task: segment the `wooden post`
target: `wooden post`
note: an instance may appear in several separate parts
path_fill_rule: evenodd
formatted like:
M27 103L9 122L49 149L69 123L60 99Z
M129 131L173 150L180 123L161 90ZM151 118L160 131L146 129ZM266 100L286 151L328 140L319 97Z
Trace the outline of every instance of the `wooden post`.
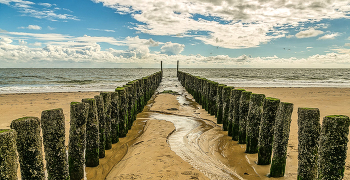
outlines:
M178 78L179 65L179 59L177 62L177 76Z
M161 72L163 72L162 65L162 60L161 63Z
M271 163L272 147L273 143L274 127L276 115L280 101L279 99L268 97L267 96L264 100L263 107L263 114L261 120L259 133L258 152L258 165L267 165Z
M280 102L280 104L276 115L274 131L273 153L272 164L271 162L270 173L269 177L283 177L285 173L286 160L287 156L287 149L290 129L291 117L293 109L293 104L291 103L284 102Z
M344 175L345 166L345 162L347 155L347 149L348 137L350 121L348 116L342 115L333 115L324 117L322 125L319 143L319 148L318 152L319 156L318 163L318 179L322 180L335 179L343 179Z
M317 168L318 150L320 131L320 112L318 108L298 108L298 180L317 179Z
M67 155L65 143L65 119L62 108L57 109L42 111L41 118L41 125L43 133L43 141L45 153L45 157L47 164L46 163L48 178L49 180L54 179L69 179L69 172L67 159Z
M84 178L85 156L84 158L86 143L86 124L88 115L89 105L86 103L75 102L71 102L70 109L70 124L69 143L68 156L69 170L70 180L80 180Z
M88 99L83 99L82 102L90 104L89 108L88 117L86 127L86 140L85 163L86 167L95 167L99 165L99 122L97 109L96 100L87 98Z
M35 117L24 117L12 121L11 126L17 133L16 142L19 159L20 166L22 179L43 179L45 176L43 162L42 146L42 142L40 134L40 122L39 118ZM8 158L14 158L13 156ZM6 157L4 160L8 159Z
M247 142L246 149L246 153L255 154L253 153L258 153L258 148L259 130L260 126L261 118L263 114L263 102L265 98L265 94L256 94L252 93L251 95L251 99L249 105L248 117L246 122L246 144Z
M2 159L2 161L0 161L0 179L13 180L17 180L17 165L16 140L16 136L17 134L15 130L5 129L0 129L0 159Z

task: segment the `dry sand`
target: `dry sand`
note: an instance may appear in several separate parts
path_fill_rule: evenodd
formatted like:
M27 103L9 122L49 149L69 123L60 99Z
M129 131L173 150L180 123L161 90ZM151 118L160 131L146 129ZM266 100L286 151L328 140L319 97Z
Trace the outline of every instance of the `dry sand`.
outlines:
M145 179L149 178L154 179L188 179L192 178L207 179L203 172L199 171L190 164L179 157L171 150L167 139L169 135L174 129L174 125L169 122L152 119L147 112L140 114L132 129L126 138L121 138L120 142L113 145L113 149L107 151L106 158L100 160L101 165L96 168L86 168L88 179L102 179L109 174L108 179L129 179L136 178ZM269 166L259 166L255 165L256 155L246 155L243 147L235 142L230 140L230 137L211 121L215 122L215 118L207 114L204 110L196 108L195 103L187 106L181 106L176 99L176 95L162 94L155 99L155 102L150 110L166 113L197 117L209 120L206 124L214 126L209 130L204 132L198 142L209 155L222 161L224 165L246 179L266 179L265 174L268 173ZM323 117L327 115L340 114L350 116L350 103L349 99L350 93L350 88L244 88L255 93L262 93L270 97L280 98L282 101L294 103L294 109L292 117L291 132L289 142L286 175L283 179L296 179L297 167L297 148L298 144L297 135L297 107L316 107L320 109L321 115L321 123ZM84 98L90 98L100 93L98 92L79 92L75 93L50 93L28 94L0 94L0 128L8 128L12 120L25 116L33 116L40 117L42 110L58 108L63 108L66 118L66 127L69 128L69 106L71 101L80 101ZM346 162L345 179L350 179L350 151L348 151L348 157ZM170 108L176 108L180 111L176 111ZM66 133L69 132L67 128Z

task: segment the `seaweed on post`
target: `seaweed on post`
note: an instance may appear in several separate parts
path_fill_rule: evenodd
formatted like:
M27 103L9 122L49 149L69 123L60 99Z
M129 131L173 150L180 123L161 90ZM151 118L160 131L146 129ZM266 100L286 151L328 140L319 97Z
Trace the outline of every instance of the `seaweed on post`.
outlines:
M231 121L231 127L229 127L229 132L231 131L230 135L232 136L232 140L237 141L239 140L239 119L240 99L242 95L242 92L246 90L243 89L234 89L231 91L230 114L230 120L228 121Z
M287 151L288 141L290 129L291 117L293 109L293 104L291 103L284 102L280 102L280 104L276 115L274 131L273 153L269 176L272 177L283 177L285 172L286 161L287 155Z
M18 179L17 174L17 166L18 168L17 159L17 155L16 150L17 152L16 143L16 138L17 134L15 130L7 129L0 129L0 179L7 180L16 180Z
M317 168L318 154L318 150L320 131L320 112L318 108L298 108L298 180L302 180L315 179L317 178Z
M249 109L249 104L251 97L252 92L246 91L242 91L241 98L240 97L239 115L239 134L238 143L241 144L246 144L246 126Z
M105 128L106 124L105 121L106 117L105 116L104 104L103 97L100 95L95 95L94 98L96 102L97 111L99 126L99 158L104 158L105 156L105 146L106 138L105 133L106 135Z
M280 101L279 99L268 97L267 96L264 100L263 107L263 113L260 125L259 135L258 150L258 160L257 164L260 165L267 165L271 163L272 148L273 142L274 128L275 120L278 108Z
M103 98L104 105L105 117L105 140L106 138L105 145L105 150L108 150L112 148L112 141L111 130L112 125L111 116L111 96L112 92L101 92L100 94Z
M246 149L246 153L251 153L251 154L259 152L258 151L258 146L259 132L260 124L263 113L263 102L265 98L265 94L256 94L252 93L251 95L251 99L249 105L249 109L246 126L246 144L247 142Z
M80 180L84 178L85 157L84 154L86 146L86 124L88 115L89 107L88 103L72 102L70 106L70 127L68 149L68 157L69 171L69 175L71 180Z
M85 161L86 167L95 167L99 165L99 122L98 118L96 100L91 98L86 98L88 99L83 99L82 102L90 104L89 105L89 109L87 122L86 127L86 142Z
M347 148L349 129L350 121L348 116L342 115L332 115L324 117L322 125L319 143L319 148L318 155L319 153L318 166L318 179L320 180L339 179L343 179L344 175L345 166L345 162L347 155Z
M13 128L17 133L16 140L16 144L18 153L22 179L43 179L45 178L43 162L42 147L42 140L40 134L40 119L36 117L24 117L12 121L11 126L12 130Z
M69 174L67 158L67 153L65 143L65 119L62 108L58 108L60 109L55 109L43 111L41 115L41 125L43 133L43 138L45 154L45 158L47 163L46 165L48 177L49 180L60 179L69 179Z

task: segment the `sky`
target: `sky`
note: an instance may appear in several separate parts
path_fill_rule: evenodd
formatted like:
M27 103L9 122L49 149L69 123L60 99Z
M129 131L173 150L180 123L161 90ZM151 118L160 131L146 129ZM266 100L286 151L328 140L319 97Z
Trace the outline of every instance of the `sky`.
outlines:
M180 67L199 68L350 68L350 2L346 0L193 0L66 0L55 1L17 0L0 0L0 68L40 68L44 67L59 68L134 68L159 67L162 60L165 68L171 68L176 67L176 61L180 61Z

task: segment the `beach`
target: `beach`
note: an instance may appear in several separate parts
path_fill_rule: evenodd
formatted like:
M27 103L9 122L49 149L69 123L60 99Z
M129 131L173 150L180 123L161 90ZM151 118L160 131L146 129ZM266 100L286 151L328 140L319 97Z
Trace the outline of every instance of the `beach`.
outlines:
M138 130L130 131L127 137L122 139L128 139L129 135L134 137L113 145L114 147L121 146L122 142L126 143L133 141L127 152L115 160L107 169L112 169L112 172L104 172L105 175L109 174L111 180L114 177L121 179L135 178L140 177L144 178L148 177L157 178L158 174L165 178L171 178L180 179L184 177L192 178L206 179L207 177L200 171L174 153L167 142L167 137L174 129L174 124L168 121L160 120L155 116L153 117L146 113L141 113L138 117L138 121L143 121L139 128L145 127L141 135L136 134L141 132ZM308 88L261 88L246 87L245 90L264 94L268 97L273 97L278 98L285 102L290 102L294 104L290 134L288 146L288 154L286 172L284 179L296 179L298 163L297 154L298 141L297 112L297 107L314 107L320 109L321 117L321 123L324 116L336 114L350 115L349 103L350 88L322 88L318 87ZM58 108L62 108L64 112L66 120L66 144L68 144L69 116L70 102L92 97L99 94L99 92L71 92L67 93L37 93L15 94L0 94L0 128L5 129L9 128L11 121L18 118L26 116L32 116L39 117L43 110ZM216 126L212 124L213 128L203 134L201 146L211 148L212 156L218 158L225 166L234 170L243 177L246 170L243 168L239 169L237 165L228 159L235 157L231 149L238 148L237 144L228 137L226 132L220 130L220 126ZM200 118L210 120L215 122L215 118L208 115L198 104L196 109L192 109L187 105L182 105L176 98L180 95L158 94L155 98L151 105L150 110L171 114ZM251 161L248 166L253 167L259 176L248 178L251 179L265 179L264 173L268 173L268 167L255 165L254 160L258 155L248 155L247 158ZM347 155L344 180L350 177L350 154L348 150ZM255 175L251 168L248 174ZM145 164L144 160L155 163L151 163ZM99 171L103 171L103 168L99 166ZM146 173L145 165L149 166ZM192 98L187 93L186 98ZM107 161L106 158L99 161ZM94 177L88 173L88 177ZM115 154L111 153L110 156L115 156ZM175 112L173 108L178 109Z

